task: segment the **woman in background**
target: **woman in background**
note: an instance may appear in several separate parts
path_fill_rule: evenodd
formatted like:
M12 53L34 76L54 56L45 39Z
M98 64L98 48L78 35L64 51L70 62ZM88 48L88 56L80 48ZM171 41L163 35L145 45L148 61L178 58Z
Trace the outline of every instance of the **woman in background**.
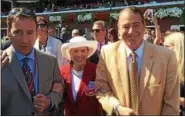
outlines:
M170 49L175 51L177 59L178 65L178 71L177 71L179 79L180 79L181 88L180 99L180 105L181 111L180 115L185 115L185 114L182 113L185 113L185 92L184 77L184 33L182 32L173 32L171 33L166 36L165 35L164 42L164 46L168 47Z
M109 28L108 31L108 35L107 33L109 43L112 43L118 41L118 34L117 30L113 28Z

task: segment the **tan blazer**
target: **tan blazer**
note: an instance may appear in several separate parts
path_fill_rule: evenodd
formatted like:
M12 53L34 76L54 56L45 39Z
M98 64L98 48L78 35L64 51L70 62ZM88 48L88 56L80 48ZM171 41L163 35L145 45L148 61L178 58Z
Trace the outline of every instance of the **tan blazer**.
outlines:
M139 115L179 115L179 99L180 85L179 80L176 76L177 70L177 62L176 57L174 52L166 48L144 42L144 47L142 63L141 69L140 80L140 111ZM112 114L113 110L113 105L120 104L125 107L129 107L130 103L129 99L128 72L127 67L126 50L124 44L122 40L103 47L101 53L100 60L96 72L97 73L96 78L96 85L97 97L102 105L104 110L110 115Z
M18 62L19 62L13 50L12 46L11 46L6 50L5 50L7 53L9 58L9 62L5 65L3 69L1 69L1 96L1 115L7 115L15 116L25 115L23 116L32 115L34 111L34 109L33 104L31 100L31 96L23 73ZM38 70L39 88L39 92L45 94L45 95L50 97L51 101L58 105L62 98L62 91L61 93L57 93L52 91L52 84L55 82L62 82L61 77L56 58L50 55L41 52L37 50L36 49L36 54ZM36 113L39 115L45 115L49 113L45 112L43 113Z

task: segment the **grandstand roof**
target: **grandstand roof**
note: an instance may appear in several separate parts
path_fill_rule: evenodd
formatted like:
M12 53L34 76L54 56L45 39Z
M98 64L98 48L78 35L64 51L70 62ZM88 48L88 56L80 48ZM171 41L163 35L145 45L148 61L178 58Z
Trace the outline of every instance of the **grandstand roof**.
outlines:
M17 0L18 3L30 3L39 2L41 0Z

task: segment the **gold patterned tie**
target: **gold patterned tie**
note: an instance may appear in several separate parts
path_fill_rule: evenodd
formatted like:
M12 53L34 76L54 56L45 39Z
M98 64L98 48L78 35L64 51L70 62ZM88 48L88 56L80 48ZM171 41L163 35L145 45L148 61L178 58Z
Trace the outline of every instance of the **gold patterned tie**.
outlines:
M131 105L130 106L138 115L139 111L139 78L137 64L136 60L136 56L137 56L135 52L132 52L131 55L131 61L129 67L129 80L130 88L129 86L130 92L130 96L131 100L130 98L131 103L130 103Z

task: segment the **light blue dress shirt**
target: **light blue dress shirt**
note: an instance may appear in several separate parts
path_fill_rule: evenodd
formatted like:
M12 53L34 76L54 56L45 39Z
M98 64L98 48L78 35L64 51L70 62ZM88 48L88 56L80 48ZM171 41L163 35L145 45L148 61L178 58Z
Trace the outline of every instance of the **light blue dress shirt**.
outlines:
M134 52L137 54L137 55L136 59L138 68L139 75L140 75L142 63L142 60L144 48L144 41L143 41L139 48ZM132 50L126 46L126 43L125 45L126 49L127 57L127 68L129 68L129 65L131 61L131 56L130 55L132 52Z
M27 56L24 55L19 52L15 49L13 47L13 52L14 50L15 54L17 57L19 61L19 64L22 71L23 61L23 60L26 56L28 59L28 65L30 68L34 78L34 85L36 93L37 95L39 86L38 80L39 82L38 77L38 68L36 59L35 54L35 49L32 49L31 53ZM34 66L36 66L36 72L34 76L34 73Z

